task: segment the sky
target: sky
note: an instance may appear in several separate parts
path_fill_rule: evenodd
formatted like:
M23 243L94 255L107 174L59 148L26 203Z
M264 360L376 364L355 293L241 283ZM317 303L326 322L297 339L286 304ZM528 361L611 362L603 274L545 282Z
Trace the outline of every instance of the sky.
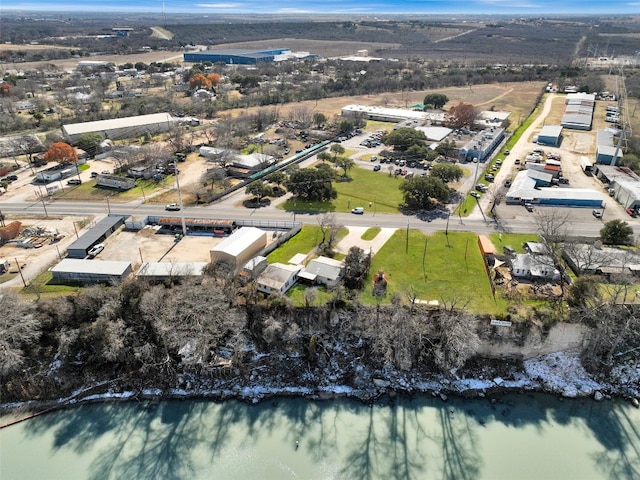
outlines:
M640 13L640 1L572 0L280 0L276 2L253 0L112 0L105 1L93 0L60 0L53 2L49 0L0 0L0 12L12 10L76 12L139 12L162 13L164 4L164 12L169 13L232 14L236 13L255 14L323 14L340 13L357 15L390 13L443 14L498 14L547 16L557 14L587 14L612 15Z

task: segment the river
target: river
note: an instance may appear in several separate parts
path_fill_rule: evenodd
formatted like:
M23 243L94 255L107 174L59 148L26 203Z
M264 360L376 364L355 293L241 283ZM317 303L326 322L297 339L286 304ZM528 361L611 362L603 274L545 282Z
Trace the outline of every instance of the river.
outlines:
M381 401L370 406L347 399L319 402L296 399L276 399L253 405L232 401L220 403L196 400L88 404L47 414L0 430L0 476L1 480L64 479L275 479L488 479L493 480L548 479L640 479L640 411L621 401L564 400L542 395L507 395L493 404L487 399L470 400L451 399L446 403L432 397L400 398L393 402Z

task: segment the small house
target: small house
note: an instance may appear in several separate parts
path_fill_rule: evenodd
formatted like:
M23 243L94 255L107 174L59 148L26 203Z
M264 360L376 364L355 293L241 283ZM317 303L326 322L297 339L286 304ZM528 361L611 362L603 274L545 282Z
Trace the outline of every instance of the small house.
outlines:
M258 291L269 294L276 292L283 294L285 293L296 283L298 274L302 268L301 266L289 265L278 263L274 263L267 266L265 270L260 275L257 280L257 287Z

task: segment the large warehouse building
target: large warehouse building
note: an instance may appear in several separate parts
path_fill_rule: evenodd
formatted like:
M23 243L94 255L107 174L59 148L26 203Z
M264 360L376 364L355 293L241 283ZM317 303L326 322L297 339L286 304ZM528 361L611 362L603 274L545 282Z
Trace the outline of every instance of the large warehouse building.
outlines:
M506 204L524 204L526 203L539 206L561 206L582 207L601 208L604 202L604 195L596 190L576 188L540 187L536 187L536 179L530 177L527 170L523 170L517 174L509 190L506 195Z
M274 62L279 55L285 55L291 52L289 48L280 48L278 49L256 50L232 49L210 50L206 51L187 53L184 54L184 61L197 63L202 62L222 62L226 64L253 65L253 64Z
M105 138L114 140L119 139L139 137L148 133L152 134L166 132L172 128L177 120L168 113L153 114L105 120L64 125L62 128L63 133L68 140L72 143L76 142L82 134L93 133L99 133Z
M116 261L102 261L65 258L51 269L52 275L52 280L60 282L71 282L84 284L103 283L117 283L125 279L132 272L132 266L130 262Z
M232 234L219 244L211 249L210 253L211 259L211 263L215 265L223 264L227 266L230 271L237 271L253 257L257 255L267 244L267 235L266 231L253 227L243 227Z

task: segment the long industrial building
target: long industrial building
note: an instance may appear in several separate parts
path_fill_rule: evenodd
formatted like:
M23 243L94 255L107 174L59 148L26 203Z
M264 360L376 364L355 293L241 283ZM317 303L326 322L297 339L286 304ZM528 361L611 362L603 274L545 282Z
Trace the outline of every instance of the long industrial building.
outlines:
M213 63L222 62L226 64L253 65L252 64L275 62L278 56L285 55L290 53L290 49L286 48L277 48L279 49L256 50L232 49L209 50L207 51L184 53L184 61L197 63L202 62L209 62Z
M92 133L99 133L105 138L114 140L119 139L139 137L147 133L152 134L167 132L173 127L177 120L168 113L157 113L153 114L120 118L64 125L62 128L63 133L68 140L72 143L76 142L83 134Z

